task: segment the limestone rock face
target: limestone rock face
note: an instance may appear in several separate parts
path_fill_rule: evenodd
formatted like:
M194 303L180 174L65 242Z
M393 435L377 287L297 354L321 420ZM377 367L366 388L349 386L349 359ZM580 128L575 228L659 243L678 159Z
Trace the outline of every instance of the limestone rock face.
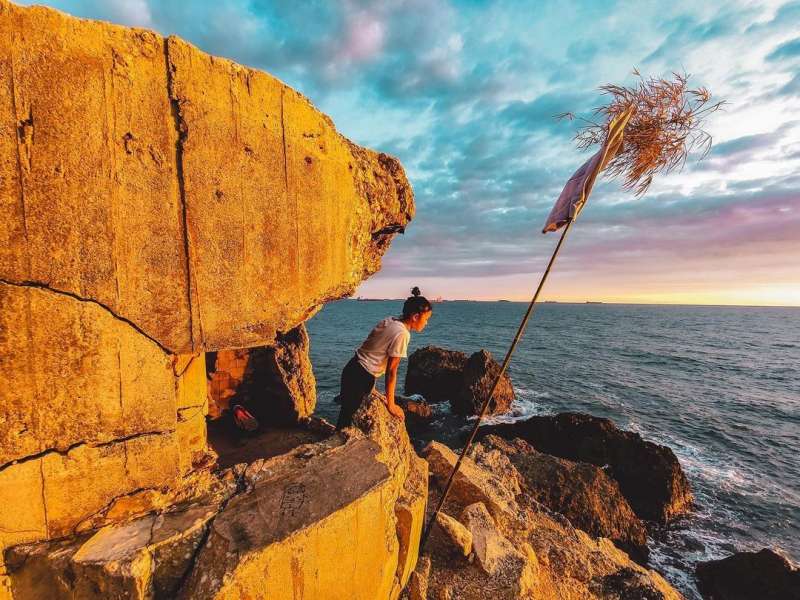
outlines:
M499 452L508 457L522 477L524 492L548 508L567 517L573 525L595 537L607 537L641 563L645 563L648 555L646 528L630 507L620 491L617 483L596 466L586 463L569 461L538 452L526 442L517 438L509 442L492 435L484 438L477 448L479 452Z
M691 509L692 496L687 479L676 457L670 448L644 440L639 434L618 429L610 420L577 413L562 413L554 416L537 416L521 422L481 427L479 438L492 433L507 439L522 438L540 451L570 460L586 462L601 467L608 465L607 473L618 482L621 491L637 515L643 519L664 523Z
M172 353L270 344L278 332L293 329L325 301L351 293L364 277L376 271L390 240L414 215L413 193L397 160L350 144L309 101L271 76L204 53L177 38L163 38L150 32L71 18L50 9L18 7L1 0L0 44L2 133L3 233L0 278L18 283L32 282L99 303L131 322Z
M305 98L271 76L208 55L177 38L165 38L148 31L77 19L44 7L22 7L0 0L0 247L0 487L0 552L16 544L70 535L92 524L130 518L164 500L162 489L182 490L192 472L207 463L205 352L269 345L281 419L305 418L313 408L313 378L306 362L307 338L300 327L325 301L350 294L363 279L376 271L389 244L414 216L414 195L397 160L352 144Z
M490 393L493 384L501 367L487 350L480 350L470 356L464 367L459 393L452 398L451 403L454 412L464 414L479 414L483 405ZM487 414L499 414L507 412L515 398L515 394L509 377L505 372L500 380L487 410Z
M421 394L427 401L432 403L448 401L461 386L462 373L468 359L467 355L463 352L448 350L434 346L427 346L416 350L409 356L405 382L405 394Z
M792 564L784 557L769 549L763 549L758 552L741 552L720 560L710 561L698 564L696 571L698 587L703 596L709 600L742 600L758 598L762 600L772 600L800 598L800 569Z

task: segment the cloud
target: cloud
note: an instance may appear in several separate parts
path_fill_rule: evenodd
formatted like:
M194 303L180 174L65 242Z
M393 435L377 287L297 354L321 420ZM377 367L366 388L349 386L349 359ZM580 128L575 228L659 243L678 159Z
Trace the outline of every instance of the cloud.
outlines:
M599 3L587 0L565 6L555 1L359 0L326 1L246 0L171 2L164 0L44 0L74 14L151 27L163 33L177 33L202 49L270 72L303 92L332 117L341 131L358 142L397 154L407 169L418 199L417 217L405 236L398 237L384 260L384 269L363 288L378 293L395 285L405 290L409 278L471 282L500 276L506 293L527 293L531 274L539 271L552 246L552 237L537 233L568 176L586 159L571 140L581 122L556 121L552 116L569 110L586 119L603 100L597 88L605 83L632 83L631 69L637 65L645 74L666 75L675 70L693 74L692 83L706 86L730 104L706 124L716 143L707 159L657 181L646 198L635 200L613 181L601 180L575 230L562 269L576 281L617 272L633 295L637 285L665 291L683 277L694 280L691 268L736 273L727 277L766 278L772 272L778 284L791 286L786 265L800 258L789 240L799 238L800 132L795 116L800 108L800 77L798 73L800 2L740 1L713 6L690 0L661 3Z

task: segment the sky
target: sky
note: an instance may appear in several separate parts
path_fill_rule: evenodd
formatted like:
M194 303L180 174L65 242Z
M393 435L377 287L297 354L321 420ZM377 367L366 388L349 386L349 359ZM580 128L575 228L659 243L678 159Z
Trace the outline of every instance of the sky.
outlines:
M529 298L557 241L557 234L540 234L543 223L566 180L589 155L577 150L573 139L578 123L553 119L565 110L587 118L604 101L597 88L607 83L634 84L633 68L653 77L685 72L694 86L706 86L727 106L708 120L705 128L715 139L711 154L679 171L659 178L642 198L623 190L617 180L602 179L569 234L543 293L545 300L800 306L800 1L650 1L394 0L329 2L277 0L53 0L44 3L72 14L179 35L204 50L271 73L302 92L334 120L340 132L359 143L399 157L414 188L418 213L404 236L398 236L385 256L382 269L356 292L365 297L404 297L415 284L429 297L521 300Z

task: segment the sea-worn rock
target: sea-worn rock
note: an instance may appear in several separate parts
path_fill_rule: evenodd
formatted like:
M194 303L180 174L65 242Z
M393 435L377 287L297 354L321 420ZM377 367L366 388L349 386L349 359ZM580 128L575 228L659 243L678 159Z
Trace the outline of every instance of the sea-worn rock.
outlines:
M408 423L412 425L420 425L430 422L433 416L433 411L431 406L425 399L418 395L412 397L401 395L395 395L395 403L402 408L406 415Z
M769 549L763 549L758 552L741 552L723 559L705 562L698 564L696 570L698 588L706 600L787 600L800 598L800 570L783 556Z
M453 411L460 414L479 414L483 405L490 393L494 382L501 367L488 351L480 350L469 357L463 369L461 383L458 393L451 398L451 406ZM504 373L500 380L487 410L487 414L499 414L507 412L515 398L515 394L508 374Z
M478 414L489 393L500 366L485 349L468 356L461 352L449 350L433 346L426 346L415 351L410 357L405 383L405 394L420 394L429 402L449 401L454 413L469 415ZM514 390L508 375L504 374L500 381L488 409L488 414L497 414L507 412L515 397Z
M645 564L648 554L646 529L620 492L618 484L601 469L588 463L570 461L539 452L526 442L518 438L508 441L490 434L476 448L476 461L480 464L487 461L487 453L498 452L508 457L522 478L524 493L550 509L566 516L574 526L596 537L607 537L636 560Z
M426 346L416 350L409 356L405 382L405 395L420 394L429 402L435 403L449 401L461 386L463 369L467 362L469 356L462 352L440 348L435 346Z
M538 416L514 423L485 426L479 431L479 438L493 433L506 439L523 438L539 451L566 459L590 463L600 467L607 467L606 471L619 485L621 491L636 514L642 519L664 523L691 509L692 497L688 481L675 455L670 448L645 440L637 433L621 430L610 420L577 413L563 413L553 416Z
M271 76L204 53L177 38L69 16L45 7L22 7L0 0L0 259L0 407L0 496L8 510L0 511L0 547L68 535L87 524L146 510L157 489L179 487L181 478L206 462L204 368L187 366L180 356L204 360L205 352L267 345L297 348L305 344L299 326L328 300L349 295L366 276L376 272L389 243L414 217L413 194L398 160L351 144L307 99ZM273 361L283 387L306 404L289 406L288 414L302 416L311 412L314 385L305 367L292 371L300 351L288 350Z

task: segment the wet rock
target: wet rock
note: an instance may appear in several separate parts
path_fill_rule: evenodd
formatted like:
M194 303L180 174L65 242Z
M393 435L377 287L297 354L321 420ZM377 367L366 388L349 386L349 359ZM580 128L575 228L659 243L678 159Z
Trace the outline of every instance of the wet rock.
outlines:
M571 460L585 462L601 467L614 479L633 510L642 519L664 523L691 509L692 497L688 481L675 455L670 448L644 440L639 434L618 429L611 420L578 413L562 413L554 416L538 416L517 423L486 426L479 431L479 438L492 434L508 439L522 438L541 452Z
M646 573L638 572L630 568L623 568L613 573L593 578L588 588L595 594L603 598L625 600L666 600L669 596L652 582Z
M417 395L412 397L396 395L395 401L405 412L408 421L410 425L420 425L430 422L433 416L433 411L430 405L421 396Z
M480 413L482 406L489 394L496 377L500 370L500 366L487 350L480 350L470 356L464 367L459 392L451 398L451 406L454 413L473 415ZM507 412L515 398L515 394L509 377L505 372L500 380L487 410L487 414L501 414Z
M763 549L758 552L741 552L720 560L704 562L697 565L696 570L698 588L706 600L787 600L800 598L800 570L781 555L769 549Z
M530 444L518 438L510 441L491 435L484 438L477 449L480 454L499 452L508 457L522 478L524 493L550 509L566 516L574 526L585 531L595 537L607 537L641 563L646 563L648 553L646 528L630 507L626 499L622 496L617 483L598 467L587 463L569 461L538 452ZM480 463L486 461L486 457L475 459Z
M420 394L430 403L449 401L461 386L462 374L468 358L465 353L441 348L434 346L425 346L414 351L409 357L405 381L405 395Z

